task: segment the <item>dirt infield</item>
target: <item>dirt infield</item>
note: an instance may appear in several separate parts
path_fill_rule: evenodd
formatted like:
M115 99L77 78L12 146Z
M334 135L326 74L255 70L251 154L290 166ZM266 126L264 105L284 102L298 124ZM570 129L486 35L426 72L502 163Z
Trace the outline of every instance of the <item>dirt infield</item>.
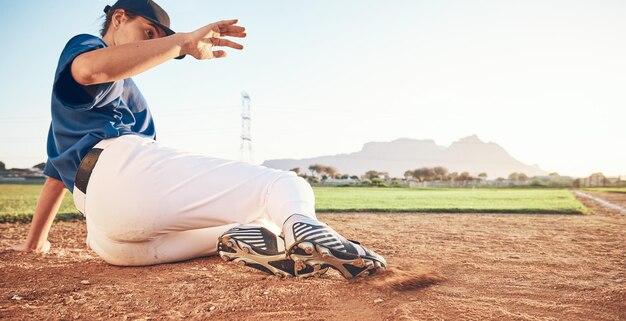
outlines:
M612 203L626 208L626 195L623 193L600 192L593 192L585 191L588 193Z
M123 268L107 265L86 248L84 221L55 223L51 233L52 251L48 256L12 252L6 249L27 234L28 224L0 224L0 319L164 319L169 318L261 320L488 320L624 320L626 316L625 268L626 264L626 217L602 208L588 200L581 200L594 211L591 215L445 214L319 214L321 218L341 232L364 242L386 257L392 268L379 276L349 283L333 272L320 278L282 280L245 267L225 263L215 256L180 263L138 268Z

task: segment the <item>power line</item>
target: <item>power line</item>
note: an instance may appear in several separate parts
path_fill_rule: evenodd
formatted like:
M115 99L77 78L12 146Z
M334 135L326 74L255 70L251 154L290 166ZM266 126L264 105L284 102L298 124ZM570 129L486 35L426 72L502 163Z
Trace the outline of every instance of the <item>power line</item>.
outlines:
M240 156L240 160L246 162L251 163L253 162L252 149L251 126L251 110L250 106L251 100L249 95L245 91L241 93L242 104L241 123L241 133Z

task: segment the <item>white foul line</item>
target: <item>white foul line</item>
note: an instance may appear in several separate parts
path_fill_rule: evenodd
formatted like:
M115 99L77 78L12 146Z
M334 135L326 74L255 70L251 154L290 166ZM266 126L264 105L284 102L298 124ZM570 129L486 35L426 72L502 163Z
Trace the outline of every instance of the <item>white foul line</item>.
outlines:
M616 210L622 214L626 214L626 208L623 207L619 205L611 203L605 200L588 194L583 192L577 191L573 191L576 195L594 200L595 201L608 208Z

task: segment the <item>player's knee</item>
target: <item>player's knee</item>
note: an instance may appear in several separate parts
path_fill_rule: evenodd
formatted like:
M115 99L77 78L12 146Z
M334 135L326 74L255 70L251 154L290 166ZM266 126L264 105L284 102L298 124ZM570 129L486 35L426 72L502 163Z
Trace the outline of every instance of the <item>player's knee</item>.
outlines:
M293 183L295 187L296 190L303 196L308 199L314 199L314 194L313 189L309 182L303 178L299 176L294 173L293 178Z
M278 190L282 192L287 192L291 194L295 193L307 198L314 198L313 190L309 182L292 171L282 171L279 176L274 183L272 187L273 190Z
M296 184L297 184L303 188L303 189L310 190L312 194L313 190L312 187L308 181L302 177L296 175Z

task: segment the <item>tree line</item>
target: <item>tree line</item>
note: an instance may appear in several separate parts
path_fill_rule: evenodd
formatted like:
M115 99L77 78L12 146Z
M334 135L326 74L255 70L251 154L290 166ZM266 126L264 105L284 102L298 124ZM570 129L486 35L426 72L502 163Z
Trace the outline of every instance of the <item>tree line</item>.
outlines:
M439 165L434 167L422 167L415 169L405 171L403 177L408 180L412 179L419 182L440 181L463 181L486 180L488 177L488 173L482 172L475 176L466 171L458 172L451 172L445 167ZM302 171L300 167L289 169L300 176L307 178L310 177L321 178L323 181L329 178L340 179L364 179L371 180L376 179L389 180L391 178L388 172L374 170L370 170L366 172L360 177L356 175L344 174L340 173L335 167L321 164L313 164L307 167L310 175ZM523 173L514 172L508 175L508 180L523 182L528 181L529 177ZM495 179L500 181L505 180L505 178L499 177Z

